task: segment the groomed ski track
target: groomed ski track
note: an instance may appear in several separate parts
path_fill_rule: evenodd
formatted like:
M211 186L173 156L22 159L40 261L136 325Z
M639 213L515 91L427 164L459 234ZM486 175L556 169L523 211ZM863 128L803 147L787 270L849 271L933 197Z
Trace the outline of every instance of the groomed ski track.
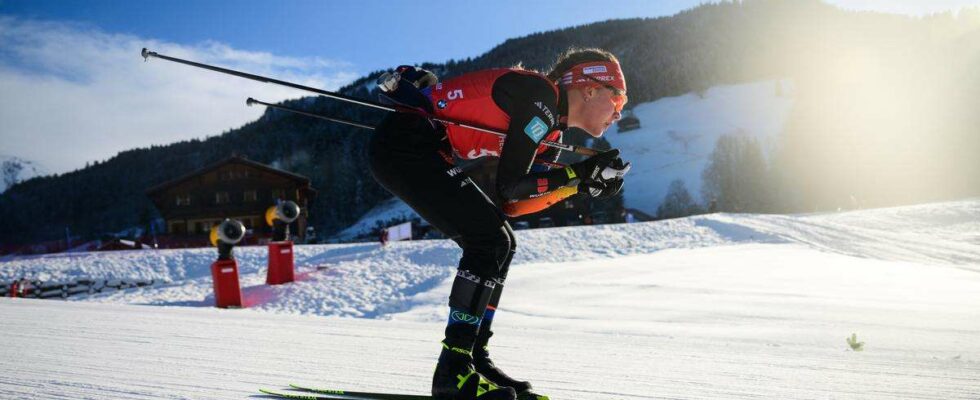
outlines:
M824 215L790 216L717 215L653 223L518 232L526 252L512 269L498 316L491 354L508 373L533 381L540 392L561 399L980 399L980 235L980 201L959 202ZM0 298L0 398L105 399L262 399L257 388L284 389L290 383L353 390L426 394L439 347L444 303L456 250L441 240L394 244L384 251L364 245L299 247L298 254L340 253L326 271L306 271L309 279L269 291L262 307L240 310L213 310L204 301L181 303L174 292L198 296L199 276L160 287L70 301ZM375 308L351 301L336 305L312 294L319 285L331 285L325 296L348 299L333 293L367 291L377 297ZM414 259L412 273L438 272L430 280L403 282L385 262ZM50 268L60 274L72 265L40 257L0 264L2 268ZM194 271L194 260L206 257L193 251L154 254L164 264ZM572 258L547 245L586 246L592 240L600 250ZM379 294L362 270L373 271L377 280L401 289L401 295ZM139 260L142 255L80 255L116 266L108 258ZM255 284L264 271L255 268L242 281L247 290ZM844 339L855 332L865 351L851 351ZM630 249L602 251L611 241L633 241Z

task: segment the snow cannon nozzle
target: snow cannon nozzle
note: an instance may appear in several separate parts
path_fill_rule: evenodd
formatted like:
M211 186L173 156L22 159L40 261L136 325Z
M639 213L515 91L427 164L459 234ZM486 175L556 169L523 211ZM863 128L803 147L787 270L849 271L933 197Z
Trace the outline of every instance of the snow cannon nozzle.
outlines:
M218 260L232 260L233 256L232 252L235 245L239 243L244 238L246 231L244 224L239 221L231 219L225 219L221 224L212 226L209 237L211 244L218 248Z
M266 221L269 226L274 226L276 221L280 221L286 224L292 223L294 221L300 216L300 208L294 201L287 200L269 208L266 213Z
M234 245L240 242L244 237L246 229L242 222L230 219L225 219L222 223L212 228L210 237L212 244L216 246L220 243L228 245Z
M289 224L299 218L301 210L299 206L293 201L286 200L268 208L265 216L267 224L273 228L272 240L276 242L285 241L289 239Z

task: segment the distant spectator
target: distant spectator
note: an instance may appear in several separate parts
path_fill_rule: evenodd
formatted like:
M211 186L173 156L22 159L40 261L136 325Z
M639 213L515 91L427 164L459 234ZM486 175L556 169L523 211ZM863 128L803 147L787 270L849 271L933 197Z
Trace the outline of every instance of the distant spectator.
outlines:
M17 286L17 290L19 294L19 297L25 297L28 295L31 288L30 281L26 277L21 279ZM18 297L17 295L13 297Z

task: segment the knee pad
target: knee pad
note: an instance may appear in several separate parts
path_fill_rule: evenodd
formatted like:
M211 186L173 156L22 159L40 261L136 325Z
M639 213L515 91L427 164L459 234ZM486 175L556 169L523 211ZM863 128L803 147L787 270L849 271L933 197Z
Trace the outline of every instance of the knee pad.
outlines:
M476 237L472 236L461 238L460 243L463 250L463 255L460 261L460 269L469 271L483 279L496 279L505 276L515 248L513 232L505 222L500 228L491 234Z
M486 279L480 277L468 270L459 269L454 280L449 299L449 305L451 310L464 312L478 319L483 315L496 286L496 282L492 279ZM479 320L474 321L459 321L473 324L479 324Z

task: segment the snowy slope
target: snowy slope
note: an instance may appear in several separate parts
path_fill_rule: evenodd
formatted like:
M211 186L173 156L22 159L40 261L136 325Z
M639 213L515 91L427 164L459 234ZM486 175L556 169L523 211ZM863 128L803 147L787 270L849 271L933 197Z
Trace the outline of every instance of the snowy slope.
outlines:
M46 168L35 162L23 159L18 157L0 154L0 194L7 190L6 189L15 184L37 176L47 175L49 173Z
M624 189L624 199L626 207L639 209L653 215L663 200L670 182L676 179L684 180L687 190L701 203L701 176L718 138L726 134L749 135L758 139L765 149L771 150L776 138L780 133L792 107L792 80L783 80L714 87L707 90L702 97L693 93L637 105L632 112L641 120L641 129L620 133L613 128L604 136L614 148L619 148L623 159L631 162L633 166Z
M498 314L492 350L500 365L557 399L829 399L977 399L980 387L980 202L974 200L833 214L778 216L720 214L649 223L544 229L518 232L519 248ZM426 392L446 314L444 303L459 252L448 240L394 243L296 246L299 282L273 287L264 286L264 247L236 248L248 310L211 309L209 267L214 250L172 250L33 257L0 263L0 279L27 274L55 278L88 275L165 279L170 284L68 301L0 298L0 398L182 398L209 399L248 398L259 387L280 387L292 382L371 390ZM850 351L844 339L853 332L866 344L863 352Z
M405 203L396 197L392 197L374 207L361 217L359 220L349 227L331 237L341 241L349 240L361 235L369 233L376 227L376 222L380 221L384 226L388 226L387 222L391 220L408 220L421 217Z
M608 225L517 231L518 249L514 264L558 263L655 253L665 249L699 248L752 243L800 245L810 249L869 259L944 265L980 272L980 201L966 201L826 214L788 215L713 214L653 223ZM451 277L461 252L453 242L447 240L398 242L383 248L377 243L358 243L334 245L296 245L294 254L301 282L296 285L270 288L264 285L268 249L261 246L235 248L246 299L256 309L303 314L380 317L406 310L406 298L428 291ZM171 250L76 253L31 256L0 263L0 281L22 278L59 281L83 277L103 279L138 278L165 282L156 289L110 293L80 300L108 303L202 306L212 301L210 267L217 253L212 248Z

